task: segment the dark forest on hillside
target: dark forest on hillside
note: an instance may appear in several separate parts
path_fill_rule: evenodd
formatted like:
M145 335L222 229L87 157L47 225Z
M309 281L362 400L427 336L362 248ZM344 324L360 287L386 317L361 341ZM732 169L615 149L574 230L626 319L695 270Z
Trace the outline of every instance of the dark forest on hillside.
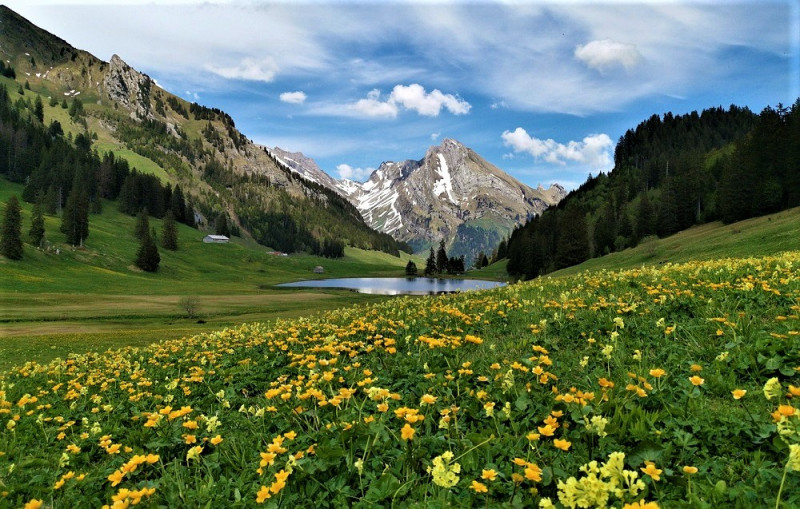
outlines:
M720 107L678 116L668 113L662 116L654 115L623 135L616 146L614 170L589 178L554 208L547 210L513 232L508 242L508 273L528 279L583 262L587 259L634 246L647 236L665 237L694 225L718 220L729 223L782 210L800 205L800 98L790 108L780 105L765 108L758 116L746 108L732 106L726 110Z

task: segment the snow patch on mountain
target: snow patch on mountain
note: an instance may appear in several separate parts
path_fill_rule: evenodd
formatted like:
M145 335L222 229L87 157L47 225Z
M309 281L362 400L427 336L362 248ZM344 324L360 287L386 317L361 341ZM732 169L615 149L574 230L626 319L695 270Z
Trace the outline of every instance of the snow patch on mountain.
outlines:
M433 189L434 195L439 196L445 192L451 203L455 204L456 202L452 194L452 190L453 190L451 177L445 156L441 153L438 154L439 168L439 173L440 179L435 182Z

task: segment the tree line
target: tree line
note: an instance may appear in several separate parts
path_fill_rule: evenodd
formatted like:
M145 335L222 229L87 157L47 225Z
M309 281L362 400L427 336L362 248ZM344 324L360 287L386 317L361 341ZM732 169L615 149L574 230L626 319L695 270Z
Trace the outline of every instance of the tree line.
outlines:
M599 256L634 246L649 236L667 236L694 225L718 220L727 223L774 212L800 205L800 98L791 106L766 107L758 116L746 108L732 106L728 109L715 108L678 116L668 113L662 116L654 115L620 137L615 150L615 166L611 172L589 177L579 188L571 192L558 204L514 230L507 244L508 272L514 276L531 278Z

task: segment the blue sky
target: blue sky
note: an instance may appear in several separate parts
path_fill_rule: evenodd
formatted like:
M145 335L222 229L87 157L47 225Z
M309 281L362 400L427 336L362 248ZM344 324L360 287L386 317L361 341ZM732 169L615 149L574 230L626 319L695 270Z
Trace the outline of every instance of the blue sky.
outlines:
M382 162L421 158L429 147L447 137L457 139L521 181L533 187L557 182L571 189L583 182L588 174L612 169L614 144L623 133L651 115L669 112L680 114L715 106L744 105L757 112L767 105L792 104L800 95L800 4L796 1L549 1L332 1L152 1L120 0L112 4L98 0L11 0L4 3L36 24L106 61L115 53L167 89L189 100L228 111L244 134L258 143L306 153L332 176L362 180Z

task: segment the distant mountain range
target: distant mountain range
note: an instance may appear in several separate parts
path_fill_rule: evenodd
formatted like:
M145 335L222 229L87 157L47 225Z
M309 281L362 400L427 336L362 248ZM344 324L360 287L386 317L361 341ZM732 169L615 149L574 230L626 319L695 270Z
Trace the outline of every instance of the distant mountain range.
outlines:
M347 180L335 180L320 169L313 160L299 153L289 153L278 148L270 149L277 158L305 178L337 190L357 208L370 226L408 244L417 252L422 252L444 240L451 256L464 255L469 263L480 250L489 254L513 228L549 206L557 204L566 194L564 188L555 183L547 189L534 189L519 182L484 159L479 154L453 139L445 139L440 146L431 146L422 159L382 163L364 183Z

